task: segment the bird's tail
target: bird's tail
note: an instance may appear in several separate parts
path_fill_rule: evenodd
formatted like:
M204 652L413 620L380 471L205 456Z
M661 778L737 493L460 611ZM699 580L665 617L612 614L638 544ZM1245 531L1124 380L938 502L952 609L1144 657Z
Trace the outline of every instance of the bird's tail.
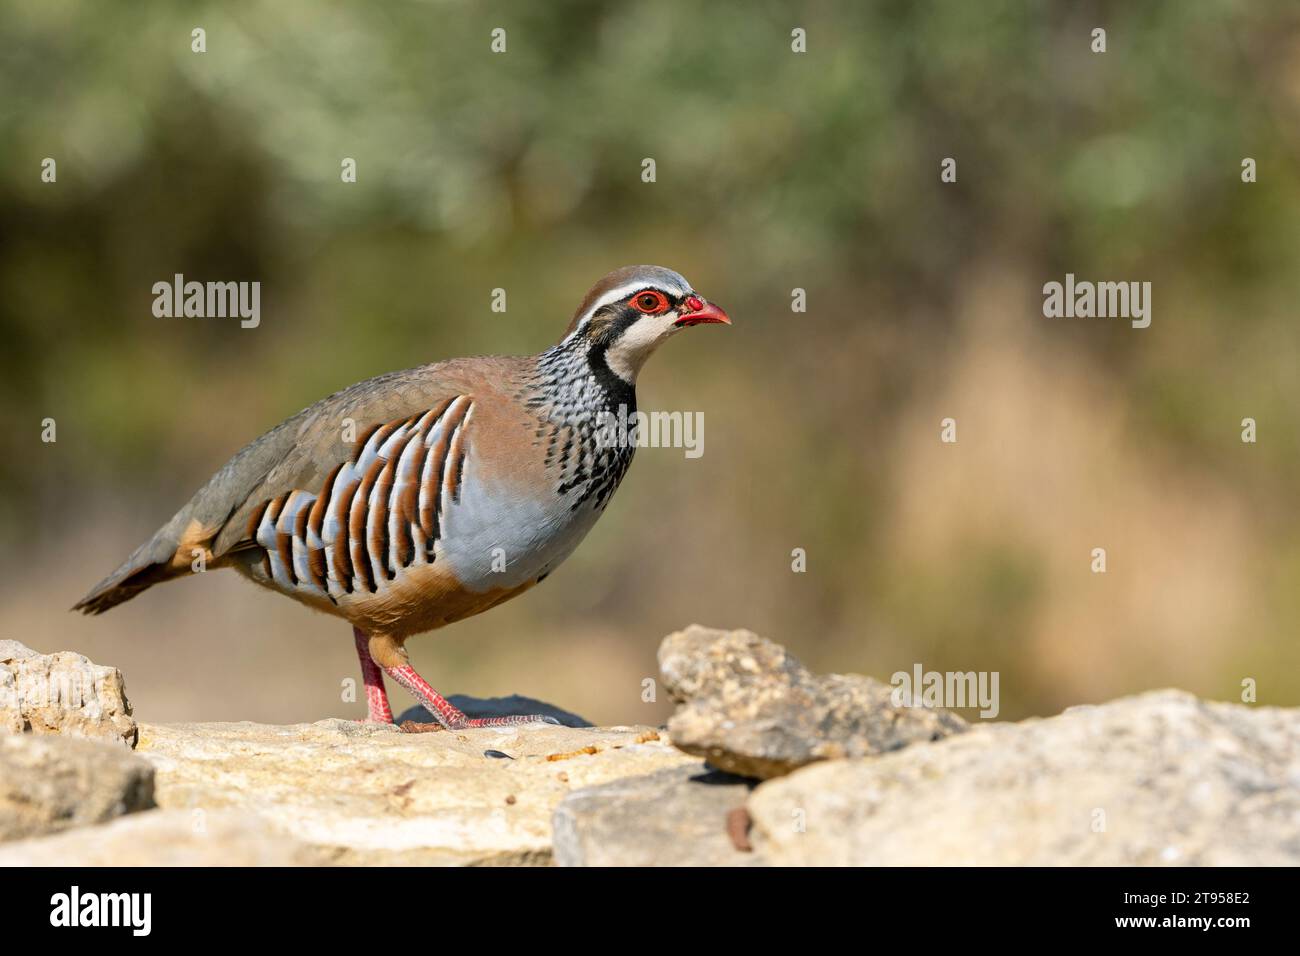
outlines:
M204 548L207 543L197 539L195 526L189 519L188 505L147 542L138 548L113 572L92 588L72 609L90 615L98 615L132 598L155 584L190 573L190 551L187 543Z

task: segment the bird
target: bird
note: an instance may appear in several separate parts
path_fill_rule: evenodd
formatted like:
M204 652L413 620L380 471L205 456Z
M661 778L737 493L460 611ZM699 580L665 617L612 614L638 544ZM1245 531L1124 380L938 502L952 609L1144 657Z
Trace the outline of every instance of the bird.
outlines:
M532 356L484 356L446 360L372 377L309 406L241 449L161 528L72 608L96 616L159 583L225 567L256 583L351 624L366 691L368 723L393 723L384 676L402 686L447 730L555 722L538 714L470 718L435 690L412 666L405 644L414 635L436 630L498 606L540 583L574 550L609 504L635 453L636 380L645 361L668 337L700 324L732 324L725 310L698 294L681 274L661 266L635 265L613 270L589 289L558 343ZM609 425L629 422L621 434Z

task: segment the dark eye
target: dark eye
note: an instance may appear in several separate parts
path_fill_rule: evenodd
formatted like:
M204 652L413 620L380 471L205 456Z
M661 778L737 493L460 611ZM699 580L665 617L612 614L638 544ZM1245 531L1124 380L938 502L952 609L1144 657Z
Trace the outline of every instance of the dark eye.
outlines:
M652 290L647 290L636 295L632 301L633 306L641 312L648 314L656 314L666 311L669 304L666 297L663 293Z

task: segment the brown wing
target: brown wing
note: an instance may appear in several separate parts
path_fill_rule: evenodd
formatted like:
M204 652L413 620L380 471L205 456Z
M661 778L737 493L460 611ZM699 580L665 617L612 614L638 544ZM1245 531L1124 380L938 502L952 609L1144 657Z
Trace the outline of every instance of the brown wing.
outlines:
M486 357L451 361L383 375L349 387L303 410L242 449L162 528L73 608L88 613L100 613L130 598L153 584L189 572L194 551L206 551L208 563L254 543L255 521L272 503L305 489L320 489L331 474L354 457L378 427L420 416L443 401L513 381L527 359Z

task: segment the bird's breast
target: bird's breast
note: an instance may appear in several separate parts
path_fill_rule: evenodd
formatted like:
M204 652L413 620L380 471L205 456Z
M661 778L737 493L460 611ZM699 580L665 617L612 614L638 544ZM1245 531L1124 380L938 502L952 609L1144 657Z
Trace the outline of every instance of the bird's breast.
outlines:
M535 453L498 467L491 464L491 458L468 455L460 499L445 513L441 550L447 564L468 589L479 591L516 588L544 577L570 555L599 518L627 464L597 467L590 462L584 472L561 466L558 459L536 461L536 446L529 447Z
M249 547L238 554L239 569L260 583L373 628L408 633L437 627L497 604L539 581L570 554L599 518L631 460L632 446L599 442L586 420L557 422L531 415L514 403L461 396L374 430L351 458L335 467L317 488L291 490L269 501L249 520Z

